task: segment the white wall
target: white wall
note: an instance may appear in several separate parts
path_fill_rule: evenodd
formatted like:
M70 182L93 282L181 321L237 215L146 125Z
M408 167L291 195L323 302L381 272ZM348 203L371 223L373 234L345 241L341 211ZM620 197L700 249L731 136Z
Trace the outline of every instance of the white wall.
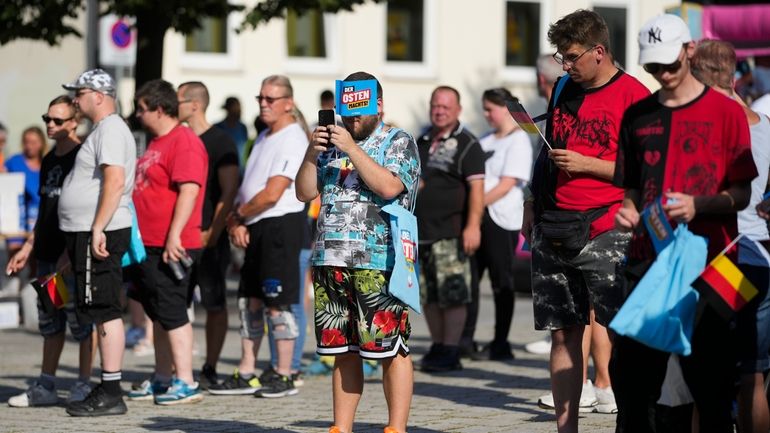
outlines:
M86 51L84 38L66 37L60 47L51 48L46 43L28 40L19 40L0 46L0 112L0 121L9 129L8 145L4 151L7 156L19 151L22 130L29 126L38 126L46 131L40 116L47 111L48 103L57 96L67 92L61 87L62 83L70 82L82 72L86 63ZM84 16L77 24L80 28L84 28Z
M292 79L298 104L310 121L315 120L319 93L325 88L333 88L334 80L358 70L365 70L377 76L384 86L386 119L414 133L428 121L427 108L431 90L440 83L454 86L462 93L463 119L478 134L487 129L481 113L479 98L484 89L504 85L519 97L532 114L539 114L546 104L537 97L534 85L534 71L530 68L504 68L505 0L426 0L429 18L425 24L427 65L420 67L401 67L385 62L385 4L367 4L328 18L327 29L333 29L330 44L331 60L319 62L293 60L286 57L285 22L278 19L253 31L231 35L232 55L201 58L184 53L182 36L173 32L168 33L165 41L164 78L175 84L190 80L201 80L209 86L212 98L209 114L210 120L217 121L225 115L220 106L228 95L241 97L245 123L250 126L259 109L253 97L259 92L260 80L271 74L286 74ZM31 124L42 125L39 117L51 99L62 92L60 84L74 79L86 66L85 40L68 36L60 47L51 48L42 42L18 41L0 47L0 119L11 131L7 155L18 150L19 133ZM644 21L679 2L666 0L528 0L542 3L541 47L550 52L545 36L547 24L576 9L593 5L627 5L629 16L628 71L652 88L655 81L634 64L637 57L636 33ZM133 83L131 79L121 80L119 95L124 111L131 108ZM243 15L233 14L228 21L234 29L240 24ZM84 29L84 16L77 23ZM245 0L248 6L257 0Z

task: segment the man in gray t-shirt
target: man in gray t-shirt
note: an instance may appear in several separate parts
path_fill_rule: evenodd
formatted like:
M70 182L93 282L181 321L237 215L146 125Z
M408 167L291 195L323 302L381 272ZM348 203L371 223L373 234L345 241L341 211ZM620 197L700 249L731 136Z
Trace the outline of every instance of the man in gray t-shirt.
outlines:
M64 181L58 209L60 228L65 234L67 250L76 280L76 298L78 314L91 319L97 326L102 367L102 381L85 400L70 405L66 411L73 416L119 415L127 412L120 388L122 356L125 342L120 297L122 286L121 258L129 246L132 221L129 205L133 188L136 159L136 146L128 127L116 113L115 84L112 78L100 68L82 73L75 82L63 85L65 89L75 91L74 101L80 112L95 124L93 130L82 146L72 170Z

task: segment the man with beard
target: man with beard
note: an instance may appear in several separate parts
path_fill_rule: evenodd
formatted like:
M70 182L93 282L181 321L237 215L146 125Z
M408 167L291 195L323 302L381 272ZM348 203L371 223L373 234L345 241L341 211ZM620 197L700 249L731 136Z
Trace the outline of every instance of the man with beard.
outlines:
M382 121L383 105L381 85L377 82L377 115L342 117L344 127L322 124L314 132L297 177L297 197L306 203L321 194L321 208L312 257L317 347L318 355L336 355L333 377L333 399L334 425L329 429L330 433L351 432L356 409L363 390L363 376L361 358L383 360L383 386L388 406L388 433L402 433L406 431L413 386L413 371L407 342L410 332L407 306L388 292L389 280L395 259L395 251L391 243L389 215L381 210L386 204L395 203L413 212L420 171L419 159L413 138L403 131L385 125ZM367 72L357 72L348 76L345 81L377 80Z

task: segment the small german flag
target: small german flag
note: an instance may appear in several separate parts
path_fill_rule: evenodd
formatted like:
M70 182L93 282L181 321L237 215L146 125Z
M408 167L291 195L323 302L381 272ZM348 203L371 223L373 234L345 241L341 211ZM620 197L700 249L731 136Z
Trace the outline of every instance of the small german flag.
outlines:
M757 288L725 254L721 254L713 259L692 285L724 318L728 319L740 310L758 294Z
M514 98L513 100L509 100L506 102L509 113L524 131L531 134L541 134L538 128L533 120L519 101L520 100Z
M69 300L69 292L61 274L57 273L37 278L32 284L37 293L43 307L46 312L50 314L54 313L58 309L62 309Z

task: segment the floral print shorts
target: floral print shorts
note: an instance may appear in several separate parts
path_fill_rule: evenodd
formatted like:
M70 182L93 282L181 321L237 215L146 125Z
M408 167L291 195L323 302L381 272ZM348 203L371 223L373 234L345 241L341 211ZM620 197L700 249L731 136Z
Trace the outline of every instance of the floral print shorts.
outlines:
M405 355L409 353L407 341L412 329L408 317L408 307L396 298L388 294L387 287L390 273L376 270L322 266L313 268L312 272L314 292L315 328L317 344L317 353L321 355L334 355L357 351L361 357L367 359L382 359L395 357L399 352Z

